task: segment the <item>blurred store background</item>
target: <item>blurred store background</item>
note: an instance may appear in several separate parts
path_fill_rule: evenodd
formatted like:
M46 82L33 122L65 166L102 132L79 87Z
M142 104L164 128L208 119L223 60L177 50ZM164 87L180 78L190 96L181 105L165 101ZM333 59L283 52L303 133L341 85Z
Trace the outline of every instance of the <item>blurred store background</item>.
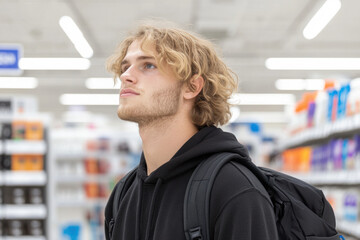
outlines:
M105 61L125 35L140 22L151 19L172 21L181 27L195 32L215 42L224 60L239 77L238 91L231 98L233 116L230 123L222 127L236 134L238 140L247 146L256 163L289 173L321 188L334 208L338 222L338 229L349 239L360 239L360 0L181 0L137 0L133 1L109 0L0 0L0 239L24 240L103 239L103 208L109 193L118 179L138 163L141 147L136 125L119 120L116 113L120 83L114 84L111 75L105 69Z

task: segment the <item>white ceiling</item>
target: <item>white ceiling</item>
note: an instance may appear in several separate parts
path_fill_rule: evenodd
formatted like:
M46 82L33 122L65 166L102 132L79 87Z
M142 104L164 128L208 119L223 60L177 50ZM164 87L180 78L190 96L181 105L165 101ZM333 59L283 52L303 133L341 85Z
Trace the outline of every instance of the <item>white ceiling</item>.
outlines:
M267 57L360 57L360 0L343 0L341 10L323 31L314 40L307 40L301 35L305 25L324 2L324 0L183 0L136 0L130 1L118 0L0 0L0 43L19 43L23 45L25 57L81 57L58 24L59 18L64 15L71 16L83 32L94 51L94 55L91 59L91 69L84 71L24 71L23 76L38 77L40 87L30 90L1 90L1 94L19 94L36 95L39 100L39 111L52 112L56 118L69 108L60 104L59 96L64 93L115 93L115 90L88 90L83 83L87 77L107 77L111 75L105 71L104 62L125 35L138 21L153 18L165 19L203 35L217 43L223 54L225 60L238 75L240 80L239 91L245 93L271 93L280 92L275 89L274 83L277 78L309 78L313 77L332 78L344 77L351 78L359 77L359 71L272 71L265 68L264 62ZM110 117L116 117L116 106L86 106L88 110L106 114ZM283 111L283 107L252 106L240 108L243 112L250 111ZM301 93L296 92L298 99Z

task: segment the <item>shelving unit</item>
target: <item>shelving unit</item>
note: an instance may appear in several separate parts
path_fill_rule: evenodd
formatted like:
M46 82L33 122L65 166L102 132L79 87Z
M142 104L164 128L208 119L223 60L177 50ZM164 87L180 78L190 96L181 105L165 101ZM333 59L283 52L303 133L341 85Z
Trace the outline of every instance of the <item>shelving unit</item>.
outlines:
M49 131L50 116L42 113L38 113L36 100L28 97L6 97L2 96L0 101L5 101L7 106L11 106L10 111L0 112L0 196L0 215L1 223L0 240L45 240L52 239L52 234L49 224L51 220L51 211L49 205L52 196L49 192L49 177L48 170L49 162L47 157L49 146L47 135Z
M299 146L312 145L319 142L328 140L330 138L340 136L347 136L352 134L357 131L360 132L360 114L358 114L353 116L341 119L331 123L326 123L322 126L317 127L309 128L293 136L282 141L278 146L277 150L280 152L286 149L298 147Z
M360 134L360 114L349 117L340 119L333 122L329 122L319 127L309 128L281 142L275 150L279 153L288 149L295 149L299 147L316 146L320 146L327 143L333 139L345 139L350 138L357 134ZM351 169L318 170L305 172L286 172L286 173L318 187L327 189L330 191L342 191L345 195L348 189L357 189L360 185L360 169L355 168ZM337 229L344 234L360 239L360 222L354 222L343 219L343 216L337 216ZM353 161L360 161L358 159Z
M52 143L57 148L53 148L50 155L54 163L52 166L54 175L53 182L53 186L55 197L52 205L55 211L55 220L52 227L56 234L55 239L61 239L65 237L70 237L67 232L68 227L79 229L79 239L103 239L103 213L107 200L109 194L113 187L120 177L137 164L141 148L139 138L137 132L131 132L127 133L122 130L117 131L113 129L91 129L84 127L77 127L67 128L63 127L58 129L53 129L50 139Z
M346 186L353 185L360 185L360 170L354 170L350 171L342 170L343 171L320 172L298 173L288 172L286 173L300 179L313 185L342 185Z
M38 236L34 237L30 236L26 236L12 237L9 236L1 238L4 240L46 240L46 238L42 236Z

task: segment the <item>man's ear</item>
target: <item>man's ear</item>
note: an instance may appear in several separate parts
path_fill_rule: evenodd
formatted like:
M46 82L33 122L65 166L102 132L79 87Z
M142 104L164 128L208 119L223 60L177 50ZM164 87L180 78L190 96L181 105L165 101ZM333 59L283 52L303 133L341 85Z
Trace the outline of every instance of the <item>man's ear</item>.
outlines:
M193 99L198 95L203 88L204 84L204 80L202 76L198 75L194 75L190 80L189 84L186 84L184 94L183 93L184 98L188 100Z

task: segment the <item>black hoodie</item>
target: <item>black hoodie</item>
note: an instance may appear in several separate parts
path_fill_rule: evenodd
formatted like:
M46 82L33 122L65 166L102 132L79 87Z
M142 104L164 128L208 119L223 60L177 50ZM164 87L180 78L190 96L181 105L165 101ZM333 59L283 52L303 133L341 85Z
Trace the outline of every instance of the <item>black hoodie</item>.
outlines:
M248 158L248 154L246 150L237 140L234 135L224 132L220 129L212 126L203 128L185 143L171 159L148 176L145 159L143 154L136 173L136 177L120 203L119 213L115 219L112 240L185 240L183 220L183 204L186 187L192 173L198 164L214 153L223 152L233 152ZM271 202L267 196L262 195L258 189L248 181L246 177L235 167L231 164L227 164L220 171L215 180L210 201L210 240L217 240L255 240L278 239L274 215ZM105 211L106 220L105 224L107 229L108 222L112 217L113 196L111 196ZM106 238L111 239L106 231Z

